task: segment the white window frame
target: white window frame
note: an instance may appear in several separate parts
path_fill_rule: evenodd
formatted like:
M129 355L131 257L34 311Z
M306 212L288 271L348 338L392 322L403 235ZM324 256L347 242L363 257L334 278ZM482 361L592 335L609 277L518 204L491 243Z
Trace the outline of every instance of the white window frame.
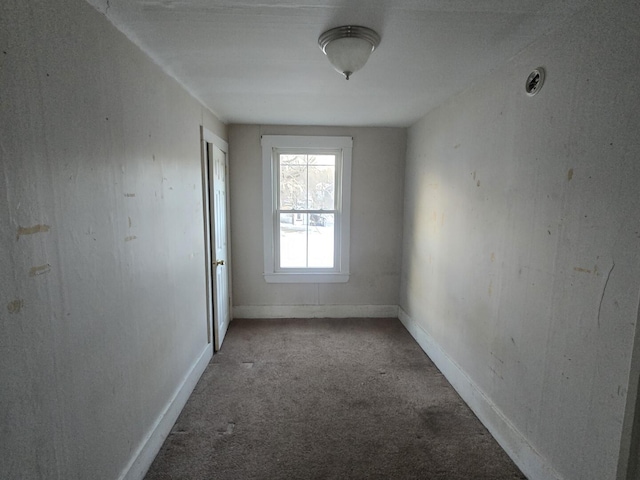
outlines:
M351 172L353 137L264 135L261 138L263 174L263 220L264 242L264 277L267 283L343 283L349 281ZM278 256L276 250L278 244L279 224L276 217L278 194L278 151L292 149L305 153L338 152L339 157L336 162L336 215L334 227L336 233L334 238L335 264L333 269L315 268L278 269L276 264Z

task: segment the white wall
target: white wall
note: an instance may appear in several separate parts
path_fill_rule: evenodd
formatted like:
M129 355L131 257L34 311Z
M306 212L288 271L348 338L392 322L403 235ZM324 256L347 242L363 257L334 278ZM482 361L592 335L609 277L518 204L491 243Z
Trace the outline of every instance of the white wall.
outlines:
M229 147L231 202L231 225L234 269L233 278L235 316L315 316L374 315L395 316L397 310L401 253L402 219L402 191L406 135L406 129L394 128L290 127L280 126L232 125L229 128ZM262 171L260 136L267 135L332 135L353 137L350 281L344 284L267 284L263 277Z
M62 0L54 2L3 2L0 11L0 179L0 413L0 478L113 479L124 473L188 373L207 347L205 307L203 225L199 132L202 123L222 137L226 127L166 75L84 0Z
M640 287L640 141L638 79L640 75L640 10L637 2L595 2L558 31L537 41L502 68L433 111L409 130L405 183L404 249L400 306L406 321L441 360L471 403L496 410L483 415L494 424L493 432L507 431L503 439L530 478L615 479L623 425L627 393ZM539 66L546 68L547 80L541 92L533 98L526 97L523 83L531 70Z

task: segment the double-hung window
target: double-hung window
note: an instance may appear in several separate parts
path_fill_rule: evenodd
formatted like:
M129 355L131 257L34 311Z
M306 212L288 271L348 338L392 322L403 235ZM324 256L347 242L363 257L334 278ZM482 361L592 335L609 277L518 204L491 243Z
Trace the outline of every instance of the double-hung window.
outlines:
M263 164L263 212L264 234L264 273L266 282L283 283L316 283L347 282L349 277L350 194L352 137L300 136L264 136L262 138Z

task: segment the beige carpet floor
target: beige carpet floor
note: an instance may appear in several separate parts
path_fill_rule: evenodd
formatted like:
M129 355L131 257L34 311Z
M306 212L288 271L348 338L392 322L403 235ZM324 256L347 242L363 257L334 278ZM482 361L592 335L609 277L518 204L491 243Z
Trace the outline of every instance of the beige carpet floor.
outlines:
M415 342L397 319L319 319L251 320L236 319L232 322L222 349L212 360L146 476L147 480L209 479L232 480L259 479L387 479L500 480L525 478Z

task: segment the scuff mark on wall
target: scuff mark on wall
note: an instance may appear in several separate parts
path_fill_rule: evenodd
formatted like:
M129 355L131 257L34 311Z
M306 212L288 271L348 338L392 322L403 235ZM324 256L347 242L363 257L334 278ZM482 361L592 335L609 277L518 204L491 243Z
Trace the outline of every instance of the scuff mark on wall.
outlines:
M127 197L134 197L137 195L134 193L125 193L124 196Z
M598 307L597 322L598 327L600 327L600 322L601 310L603 301L608 283L612 272L615 266L615 262L613 261L612 260L612 265L606 277Z
M20 299L17 299L12 301L7 304L7 309L10 314L16 314L20 312L24 306L24 300Z
M126 242L132 241L137 239L137 236L129 236L124 239L125 243Z
M497 356L494 352L490 352L491 355L502 364L504 364L504 360Z
M496 371L493 367L489 367L489 369L493 374L502 380L504 380L503 376Z
M41 275L48 273L51 269L51 265L49 264L44 264L46 265L35 266L30 269L29 274L30 277L33 277Z
M128 223L130 229L132 226L132 222L131 217L128 217Z
M574 271L585 273L589 273L588 274L592 273L592 271L588 269L586 269L579 267L574 267Z
M22 236L26 235L30 235L38 233L44 233L49 232L51 227L49 225L39 224L34 226L28 227L21 227L20 225L17 231L16 242Z
M568 170L567 177L568 181L571 181L573 177L574 171L573 167Z

